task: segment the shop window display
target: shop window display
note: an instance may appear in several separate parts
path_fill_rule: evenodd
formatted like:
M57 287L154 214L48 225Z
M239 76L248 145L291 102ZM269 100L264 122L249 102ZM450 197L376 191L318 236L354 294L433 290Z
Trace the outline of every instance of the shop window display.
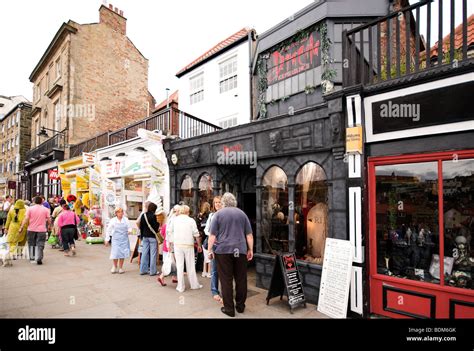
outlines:
M474 227L474 159L459 160L456 159L448 161L444 161L442 166L443 172L443 195L444 221L444 250L445 260L450 258L452 271L445 272L445 281L448 285L456 287L473 289L472 277L474 265L474 260L473 239L472 235Z
M191 211L193 208L193 196L194 198L193 182L192 178L188 175L186 175L183 179L180 190L180 201L184 204L190 207Z
M262 182L263 189L262 192L262 246L264 253L268 253L285 252L289 251L288 213L288 181L287 176L283 170L277 166L273 166L267 170L263 177Z
M310 262L318 264L323 264L325 242L328 232L328 207L327 203L328 191L325 172L321 166L313 162L309 162L303 166L296 176L295 201L295 246L297 258Z
M439 284L440 278L438 202L438 162L426 162L424 163L401 164L376 167L376 194L377 248L377 270L380 274ZM445 267L449 269L449 262L445 261Z

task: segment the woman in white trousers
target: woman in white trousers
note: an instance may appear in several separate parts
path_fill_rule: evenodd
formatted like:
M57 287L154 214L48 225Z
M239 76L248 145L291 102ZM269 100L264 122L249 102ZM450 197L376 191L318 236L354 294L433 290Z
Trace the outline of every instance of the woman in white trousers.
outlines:
M198 289L202 288L198 280L195 269L194 244L196 239L198 247L198 252L202 252L198 229L197 228L195 220L189 217L190 208L185 205L180 208L179 215L170 223L169 236L169 242L171 246L171 251L174 251L176 263L178 284L176 290L181 293L185 291L184 268L184 264L186 263L187 274L191 289Z

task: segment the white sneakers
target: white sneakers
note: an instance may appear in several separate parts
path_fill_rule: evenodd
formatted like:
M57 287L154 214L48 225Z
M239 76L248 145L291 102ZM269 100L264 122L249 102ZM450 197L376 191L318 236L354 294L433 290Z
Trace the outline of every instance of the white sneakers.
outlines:
M111 273L113 274L117 273L121 274L125 273L125 270L121 268L120 269L116 267L113 266L111 269Z

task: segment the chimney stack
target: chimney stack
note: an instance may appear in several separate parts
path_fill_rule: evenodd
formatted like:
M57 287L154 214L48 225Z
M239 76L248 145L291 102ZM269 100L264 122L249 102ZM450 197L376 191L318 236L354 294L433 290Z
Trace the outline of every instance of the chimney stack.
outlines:
M108 7L102 5L99 10L100 23L105 24L110 27L117 32L121 34L126 35L126 19L123 15L123 11L115 7L111 4L109 4Z

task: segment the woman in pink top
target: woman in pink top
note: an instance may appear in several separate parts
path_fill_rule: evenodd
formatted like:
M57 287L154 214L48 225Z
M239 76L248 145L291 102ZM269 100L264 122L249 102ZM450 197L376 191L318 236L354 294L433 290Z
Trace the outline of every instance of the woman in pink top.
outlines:
M70 210L69 206L67 204L63 206L63 210L58 218L58 226L61 234L62 242L64 250L64 255L68 257L71 255L76 256L75 243L74 239L77 234L77 226L80 221L79 217L75 213L75 212Z
M163 263L168 255L173 255L169 251L166 235L167 226L165 214L164 212L160 212L157 216L159 222L161 226L161 235L162 235L164 239L163 244ZM162 286L166 286L165 280L164 279L165 277L163 272L162 271L160 275L157 279L157 280ZM177 279L176 274L175 267L172 266L172 270L170 273L172 276L172 281L173 283L177 283ZM173 212L174 214L174 210L173 208Z

